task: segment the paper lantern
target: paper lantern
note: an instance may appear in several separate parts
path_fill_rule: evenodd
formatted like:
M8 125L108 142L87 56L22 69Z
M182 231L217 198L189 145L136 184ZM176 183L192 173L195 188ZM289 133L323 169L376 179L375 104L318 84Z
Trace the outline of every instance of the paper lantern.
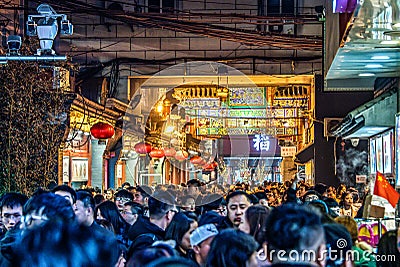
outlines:
M200 163L204 160L199 156L193 156L190 160L191 163L195 165L197 165L202 164Z
M150 144L142 142L138 143L134 146L135 151L140 155L142 156L150 152L151 150L152 149Z
M160 158L164 157L165 154L163 150L162 149L154 148L156 149L152 149L149 154L150 156L151 157L156 159L160 159Z
M173 148L164 148L164 155L167 157L174 157L176 153L176 150Z
M113 126L107 123L102 122L98 122L91 127L90 132L93 137L97 139L106 139L110 138L114 135L115 131Z
M176 152L175 159L179 161L183 161L187 159L189 155L189 153L188 152L183 150L180 150Z

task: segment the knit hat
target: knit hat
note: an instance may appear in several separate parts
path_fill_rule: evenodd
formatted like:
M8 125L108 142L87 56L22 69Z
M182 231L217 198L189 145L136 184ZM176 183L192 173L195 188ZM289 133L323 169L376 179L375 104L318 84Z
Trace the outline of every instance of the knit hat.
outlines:
M209 238L217 235L218 233L218 231L215 225L213 224L206 224L197 228L191 233L190 237L190 241L192 246L198 245L204 241Z

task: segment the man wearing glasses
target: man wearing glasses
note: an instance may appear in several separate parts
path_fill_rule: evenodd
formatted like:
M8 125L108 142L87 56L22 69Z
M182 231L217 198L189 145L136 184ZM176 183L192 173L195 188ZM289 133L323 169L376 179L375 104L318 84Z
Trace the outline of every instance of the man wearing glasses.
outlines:
M149 212L150 217L148 218L144 216L139 216L136 222L130 228L128 232L128 238L133 241L132 245L130 246L128 254L135 252L135 251L149 247L156 241L165 239L165 230L170 223L176 213L178 212L174 198L171 194L165 191L161 191L153 194L148 200Z
M6 194L1 198L0 205L0 210L1 220L5 230L3 234L0 237L0 241L4 237L5 233L15 227L21 220L23 212L23 207L28 200L27 196L20 193L11 192Z
M134 198L132 194L128 191L124 189L122 189L115 193L114 197L115 203L117 206L119 211L122 212L124 208L124 204L128 202L133 201Z

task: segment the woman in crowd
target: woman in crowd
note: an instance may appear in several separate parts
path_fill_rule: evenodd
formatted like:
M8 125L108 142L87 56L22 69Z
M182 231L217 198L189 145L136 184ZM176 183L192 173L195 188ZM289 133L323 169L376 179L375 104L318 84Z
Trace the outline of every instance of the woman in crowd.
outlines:
M117 238L117 239L125 245L128 246L129 244L126 234L128 230L130 225L124 220L118 209L118 208L114 202L109 201L105 201L98 205L95 210L95 213L97 217L97 220L101 220L103 219L109 221L112 225Z
M349 216L353 218L357 215L357 213L358 209L354 206L353 201L353 193L349 191L348 191L342 194L342 196L340 206L340 215L345 216Z
M243 222L239 225L239 229L244 232L254 237L260 247L265 239L264 237L265 233L265 224L269 214L270 210L264 206L260 205L253 205L246 210Z
M191 248L190 239L190 235L197 227L197 223L194 219L189 219L185 214L181 213L176 213L171 222L166 229L166 233L165 238L167 240L174 240L176 243L175 249L176 249L180 256L187 258L188 256L188 252Z

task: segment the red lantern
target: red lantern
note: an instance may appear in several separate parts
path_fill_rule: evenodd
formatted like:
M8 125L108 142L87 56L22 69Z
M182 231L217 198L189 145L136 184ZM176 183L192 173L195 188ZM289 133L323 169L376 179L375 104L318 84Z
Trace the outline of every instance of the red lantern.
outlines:
M151 157L157 159L164 157L165 154L163 150L161 149L155 148L157 149L152 149L149 154L150 156Z
M176 152L175 159L179 161L182 161L187 159L189 155L189 153L188 152L183 150L180 150Z
M176 150L173 148L164 148L164 155L167 157L174 157L176 153Z
M212 162L207 164L203 166L203 169L208 170L214 170L218 165L218 163L214 161Z
M190 160L191 163L195 165L197 165L201 164L201 163L203 159L199 156L193 156Z
M90 132L93 137L97 139L106 139L111 138L114 134L114 127L111 125L107 123L102 122L98 122L91 127Z
M151 150L151 145L147 143L141 142L142 143L137 143L134 147L135 151L142 156L150 152Z

